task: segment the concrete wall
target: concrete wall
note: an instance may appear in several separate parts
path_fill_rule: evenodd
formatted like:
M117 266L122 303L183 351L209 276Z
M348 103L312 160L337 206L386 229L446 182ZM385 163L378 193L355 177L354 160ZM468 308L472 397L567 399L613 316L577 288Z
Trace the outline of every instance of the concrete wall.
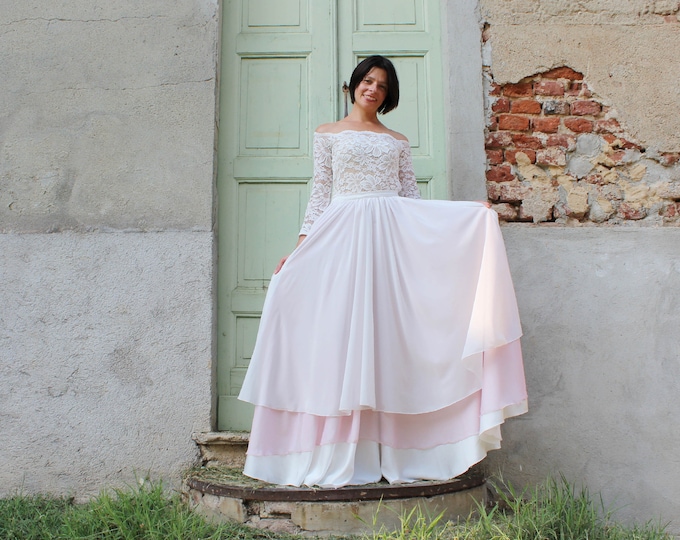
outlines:
M214 140L218 20L217 0L78 1L40 2L34 0L5 6L0 17L0 283L0 496L18 489L87 495L145 473L175 481L197 454L190 433L212 429L214 334ZM671 519L680 514L680 473L675 456L677 340L680 268L677 258L680 229L667 227L575 226L567 222L556 225L512 224L504 228L525 330L524 348L530 396L530 413L505 425L503 449L489 456L489 470L502 465L506 478L524 485L559 471L575 482L585 482L630 519ZM565 64L583 73L598 95L618 112L639 141L662 152L678 152L678 119L673 110L678 28L674 2L573 2L462 0L442 3L446 39L451 179L457 198L481 198L485 192L483 65L501 85ZM482 28L485 22L487 43L482 57Z
M69 493L82 497L146 474L177 481L181 470L193 464L197 453L190 433L211 429L214 295L213 213L215 104L218 27L218 0L83 1L29 2L4 3L0 18L0 267L0 496L18 490Z
M501 469L505 478L519 485L529 485L552 474L562 473L570 480L600 494L621 519L642 522L652 519L672 521L671 530L680 533L680 468L677 457L678 378L680 305L680 229L661 211L660 218L630 220L621 214L610 223L597 225L586 206L581 216L564 215L551 225L513 224L503 227L525 331L523 346L529 390L530 413L505 425L503 450L491 454L486 463L491 472ZM564 65L579 73L610 118L615 117L649 157L643 165L657 176L638 179L641 185L663 182L674 189L680 187L674 162L654 165L650 160L679 152L680 119L674 111L678 96L677 73L680 68L680 28L677 2L596 0L581 2L511 0L480 0L478 22L484 33L483 62L489 82L485 115L490 122L494 88L524 81L536 83L536 75ZM557 188L564 164L545 162L541 171ZM513 163L512 172L525 182L521 169L533 166L526 159L518 167ZM567 161L578 154L576 146L566 153ZM495 190L505 182L499 178ZM678 201L677 193L667 199Z
M622 519L643 522L652 519L675 520L671 530L680 531L680 487L680 467L677 456L680 434L675 427L680 410L677 394L680 375L678 333L680 326L680 259L677 255L680 238L679 229L643 228L548 228L512 225L503 228L524 328L523 347L529 395L529 413L504 425L502 451L491 453L486 465L490 472L502 471L504 477L517 485L529 485L561 472L576 485L586 485L592 493L601 493L606 504Z

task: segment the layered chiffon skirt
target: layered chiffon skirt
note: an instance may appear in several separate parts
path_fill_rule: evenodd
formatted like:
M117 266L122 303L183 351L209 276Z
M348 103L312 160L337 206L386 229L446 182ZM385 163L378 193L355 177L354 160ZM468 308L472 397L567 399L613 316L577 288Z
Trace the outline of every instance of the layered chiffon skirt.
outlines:
M272 277L264 307L257 341L240 397L256 406L244 474L276 484L334 487L387 480L393 484L424 479L441 480L455 477L485 457L489 450L500 448L500 427L504 420L528 410L520 344L521 326L497 214L480 203L416 200L399 197L392 191L337 197L314 224L307 238L290 256L280 273Z

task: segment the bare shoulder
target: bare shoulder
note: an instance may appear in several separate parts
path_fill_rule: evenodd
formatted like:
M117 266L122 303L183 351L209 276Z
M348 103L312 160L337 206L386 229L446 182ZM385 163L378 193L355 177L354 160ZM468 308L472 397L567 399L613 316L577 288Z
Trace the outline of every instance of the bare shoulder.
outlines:
M330 123L326 123L320 125L316 128L315 133L337 133L343 129L341 122L334 122Z
M398 140L400 140L408 142L408 138L404 135L398 132L391 130L389 130L388 133Z

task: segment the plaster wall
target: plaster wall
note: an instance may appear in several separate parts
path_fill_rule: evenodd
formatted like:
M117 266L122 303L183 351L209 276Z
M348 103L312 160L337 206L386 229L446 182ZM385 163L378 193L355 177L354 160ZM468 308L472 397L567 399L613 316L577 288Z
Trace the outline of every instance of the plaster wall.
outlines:
M134 479L135 474L178 483L180 472L195 463L197 453L191 432L211 430L213 405L214 247L213 243L215 106L218 29L218 0L64 1L48 2L5 2L0 12L0 190L0 482L0 496L17 491L71 493L80 498Z
M0 147L0 232L41 232L65 230L158 230L167 228L209 230L212 222L217 36L217 0L201 0L94 2L67 0L46 3L35 1L6 3L0 13Z
M678 20L679 2L668 0L588 0L581 2L566 2L558 0L479 0L481 21L487 24L490 49L490 63L496 83L516 82L525 77L560 66L567 66L584 74L590 88L615 110L620 121L626 125L634 137L650 150L662 152L680 152L680 117L674 113L680 94L677 75L680 64L680 24Z
M523 342L530 403L529 413L504 425L504 446L485 461L490 472L502 471L505 478L517 485L527 485L562 472L570 481L587 486L592 493L601 493L607 506L618 509L616 515L628 521L671 520L670 531L679 532L680 497L676 431L679 347L677 332L680 322L677 306L680 299L679 230L661 226L661 221L600 225L567 220L559 225L512 224L503 227L525 332ZM674 112L679 90L677 83L680 43L679 4L674 1L638 1L588 0L580 2L513 0L479 0L479 25L483 30L482 62L497 84L513 83L564 65L583 74L587 84L651 156L680 150L680 120ZM663 169L663 181L676 182L672 168Z
M508 225L503 229L524 328L523 347L529 395L529 413L504 425L502 450L490 454L485 464L490 472L502 471L504 477L517 485L531 485L559 472L578 485L586 485L592 493L601 493L608 508L616 509L617 518L643 523L649 520L673 521L671 531L680 532L680 487L680 466L677 449L680 444L680 434L675 427L680 410L677 397L680 374L678 335L680 324L680 260L677 256L680 230L673 228L565 228Z
M191 438L192 431L210 431L213 294L211 283L212 234L205 232L137 233L0 234L0 280L3 284L0 333L0 496L22 491L73 494L79 498L98 493L102 488L134 480L135 475L178 482L181 471L195 463L197 452Z

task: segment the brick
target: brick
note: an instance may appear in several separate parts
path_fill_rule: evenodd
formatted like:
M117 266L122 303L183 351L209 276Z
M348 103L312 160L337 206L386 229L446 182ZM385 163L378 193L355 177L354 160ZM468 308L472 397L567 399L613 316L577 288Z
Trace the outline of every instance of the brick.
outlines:
M660 163L665 166L673 166L680 161L680 153L663 153L660 158Z
M528 129L530 125L530 119L527 117L509 114L503 114L499 116L499 128L503 130L524 131Z
M571 103L571 114L579 116L588 115L598 115L601 111L601 106L598 102L591 100L579 100Z
M668 218L677 218L680 214L680 203L672 203L667 205L663 211L663 215Z
M602 175L600 174L594 173L596 174L591 174L587 175L584 179L584 181L590 184L601 185L605 183L605 182Z
M589 120L582 118L574 117L564 118L564 124L567 128L576 133L584 133L593 131L593 122Z
M575 147L576 141L575 137L569 135L561 134L554 135L550 135L547 140L546 145L549 147L559 147L564 148L568 150L573 150Z
M500 221L508 222L517 220L518 214L518 207L508 203L500 203L498 204L493 204L491 208L498 214Z
M490 167L486 173L486 177L489 182L508 182L516 179L512 172L510 165L499 165Z
M567 84L568 85L565 92L567 96L579 96L583 89L583 82L572 81Z
M618 145L621 148L628 149L632 149L636 150L643 151L643 148L639 145L633 142L626 139L621 138L617 139L620 141Z
M491 84L490 91L490 95L493 96L500 96L502 92L502 87L498 84L494 82L494 83Z
M524 82L526 83L506 84L503 88L503 95L507 97L529 97L533 95L533 82Z
M621 218L629 220L639 220L644 218L647 214L646 208L639 206L635 206L626 202L622 202L619 207L617 213Z
M541 105L538 101L531 99L522 99L511 102L511 109L510 109L512 113L529 114L540 114L541 110Z
M618 150L607 154L607 157L612 160L613 164L619 164L623 161L626 156L626 152L622 150Z
M506 202L521 202L529 193L531 188L523 186L517 180L503 183L487 182L487 191L489 199L493 201Z
M570 109L569 105L566 101L556 100L551 100L543 102L543 113L546 115L567 115L570 113Z
M554 68L542 74L542 78L547 79L558 79L581 80L585 77L583 74L576 71L568 67L564 66L562 67Z
M512 134L507 132L500 131L490 134L485 141L485 147L489 149L506 147L511 145L513 141Z
M616 119L610 118L612 119L601 119L596 121L595 126L595 131L598 133L603 133L607 132L612 133L616 133L621 131L621 127L619 123Z
M581 84L581 90L578 94L580 98L581 97L587 98L592 97L593 93L590 90L590 89L586 83ZM577 83L573 83L571 84L575 84Z
M617 137L615 135L608 133L606 133L602 135L603 139L610 145L618 141Z
M558 81L550 80L543 80L534 84L534 91L535 95L552 96L563 96L565 92L564 84Z
M526 148L515 149L505 150L504 154L505 160L512 164L517 164L516 154L520 152L524 153L529 159L531 163L536 163L536 151Z
M504 157L503 150L497 149L499 150L486 150L487 160L490 165L497 165L503 163Z
M548 118L542 117L540 118L533 118L531 121L533 130L545 133L557 133L560 123L559 117L552 117Z
M488 129L490 131L494 131L498 129L498 120L497 116L491 116L489 120Z
M512 142L516 147L521 148L530 148L535 150L543 148L544 146L543 142L539 138L525 134L512 134Z
M564 149L557 147L553 147L542 150L539 150L536 154L536 162L538 165L555 166L559 166L563 167L566 166L566 154Z
M505 113L510 112L510 100L506 98L503 97L499 98L493 103L491 108L493 113Z

